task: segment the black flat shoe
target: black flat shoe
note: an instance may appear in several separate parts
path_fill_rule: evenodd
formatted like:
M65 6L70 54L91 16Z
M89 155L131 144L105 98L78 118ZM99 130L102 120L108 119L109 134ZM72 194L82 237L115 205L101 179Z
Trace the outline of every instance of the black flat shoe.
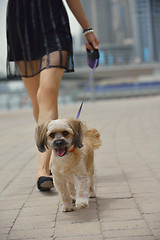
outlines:
M40 177L37 182L37 188L41 191L49 191L52 190L50 189L54 187L53 180L51 177Z

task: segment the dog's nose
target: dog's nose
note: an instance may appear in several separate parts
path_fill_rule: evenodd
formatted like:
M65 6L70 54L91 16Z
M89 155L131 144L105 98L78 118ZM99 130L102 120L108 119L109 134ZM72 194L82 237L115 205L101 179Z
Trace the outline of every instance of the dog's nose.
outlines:
M54 146L57 147L61 147L65 146L66 143L64 139L60 139L62 140L55 140L54 142Z

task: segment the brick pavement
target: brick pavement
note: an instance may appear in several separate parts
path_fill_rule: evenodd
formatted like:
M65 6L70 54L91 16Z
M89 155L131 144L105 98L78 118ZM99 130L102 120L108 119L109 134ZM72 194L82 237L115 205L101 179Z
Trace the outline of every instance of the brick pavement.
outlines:
M81 117L91 127L95 127L100 130L103 146L95 153L96 183L96 188L97 198L90 200L90 208L68 213L61 213L61 207L57 193L54 189L49 193L42 193L37 190L35 178L36 178L37 152L34 141L34 131L35 125L31 111L20 111L0 114L0 150L1 154L0 161L0 240L28 240L32 239L41 240L50 240L54 239L61 240L102 240L106 239L117 240L160 240L160 96L155 97L115 100L90 103L85 103ZM71 116L75 116L79 105L75 104L73 105L60 106L60 115Z

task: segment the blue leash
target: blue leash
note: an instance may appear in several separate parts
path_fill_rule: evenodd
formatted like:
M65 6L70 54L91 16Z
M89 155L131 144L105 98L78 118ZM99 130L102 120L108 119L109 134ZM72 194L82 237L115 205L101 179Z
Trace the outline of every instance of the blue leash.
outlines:
M98 59L96 59L95 62L93 69L88 82L87 86L89 86L91 82L91 80L95 71L96 67L97 67ZM84 101L84 99L83 99L77 114L76 119L79 119L82 109Z

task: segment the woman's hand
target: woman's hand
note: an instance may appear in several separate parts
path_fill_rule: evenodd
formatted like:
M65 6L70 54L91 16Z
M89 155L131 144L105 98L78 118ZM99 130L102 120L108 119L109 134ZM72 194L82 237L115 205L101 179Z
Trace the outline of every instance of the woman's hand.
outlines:
M92 46L88 43L91 43L95 49L98 49L99 41L93 32L89 32L91 33L87 33L85 36L86 40L87 40L86 44L86 48L90 50L93 50Z

